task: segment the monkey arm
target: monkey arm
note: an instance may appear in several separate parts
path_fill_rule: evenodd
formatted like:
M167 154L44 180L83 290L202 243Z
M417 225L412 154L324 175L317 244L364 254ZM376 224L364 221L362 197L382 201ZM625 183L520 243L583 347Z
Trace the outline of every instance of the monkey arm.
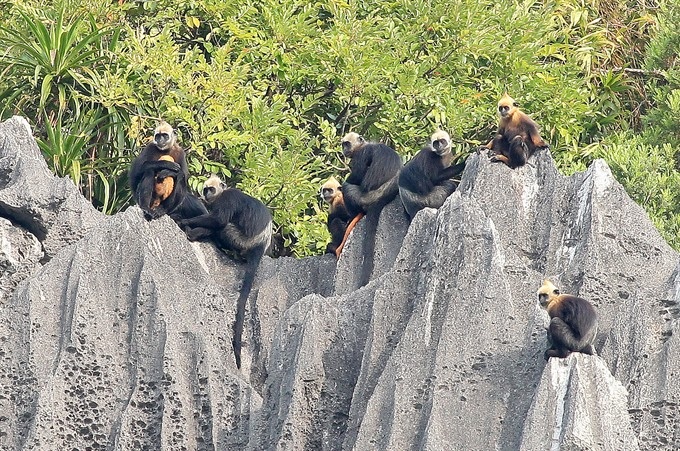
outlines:
M155 161L147 161L142 164L141 170L146 173L146 172L151 171L157 172L163 170L167 170L176 173L180 172L181 166L177 163L171 161L161 160Z
M461 163L445 168L442 172L439 177L434 180L435 184L439 184L445 181L453 178L462 173L465 168L465 163Z
M205 238L210 238L213 234L213 229L204 228L200 227L191 228L187 227L185 230L187 237L190 241L196 241Z
M349 164L351 173L345 181L345 183L356 185L361 185L366 177L367 172L372 160L364 148L355 153Z
M202 228L214 230L219 229L223 227L220 220L210 213L209 213L180 221L180 225L184 227L191 228Z
M162 169L155 174L156 180L161 181L162 181L166 178L171 177L174 179L178 178L178 172L176 171L171 170L167 169Z
M532 143L536 148L543 148L550 147L541 137L538 130L535 126L532 126L528 131L529 136Z

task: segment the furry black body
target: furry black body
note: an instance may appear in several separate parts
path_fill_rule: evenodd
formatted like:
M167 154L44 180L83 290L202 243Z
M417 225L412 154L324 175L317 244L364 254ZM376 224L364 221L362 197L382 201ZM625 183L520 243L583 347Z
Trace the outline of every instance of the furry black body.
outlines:
M466 168L464 163L451 166L451 153L440 154L445 144L436 139L434 142L425 146L406 164L400 172L398 182L400 198L408 215L412 219L418 211L426 207L437 208L441 207L448 196L454 192L458 184L453 178L460 174Z
M329 203L329 209L327 223L327 227L331 235L331 241L327 246L325 252L335 254L337 249L343 241L345 233L349 223L352 219L345 205L340 183L332 177L322 185L320 195L324 202Z
M208 206L208 213L179 222L190 240L212 238L218 246L237 253L245 259L246 265L237 303L232 342L237 368L241 369L241 353L246 303L253 285L259 263L270 246L272 233L272 217L268 208L260 201L234 188L228 188L215 177L210 177L204 188L204 197Z
M551 294L539 291L539 302L543 308L546 308L551 319L547 332L547 336L550 347L544 354L546 361L551 357L565 358L572 352L579 352L592 355L594 351L593 344L597 331L597 314L593 306L585 299L567 294L559 294L558 289L553 289Z
M349 165L351 173L342 186L342 191L346 207L352 218L360 213L365 213L374 206L383 206L392 201L398 195L398 174L403 165L401 158L393 149L386 145L379 143L365 142L355 149L344 153L351 158ZM343 152L345 150L343 142Z
M506 92L498 104L499 123L498 129L493 139L485 146L493 152L491 157L492 161L501 161L513 169L525 165L529 157L533 155L538 149L548 148L549 146L541 137L538 125L526 114L520 110L516 102Z
M176 221L207 213L206 209L199 199L190 193L187 186L188 172L185 153L175 141L171 126L167 128L160 126L155 131L154 138L132 162L129 172L129 181L134 201L142 209L147 220L155 219L167 214ZM152 209L154 191L157 183L168 177L172 177L174 181L174 186L171 194L156 207ZM158 160L166 155L171 157L174 161Z

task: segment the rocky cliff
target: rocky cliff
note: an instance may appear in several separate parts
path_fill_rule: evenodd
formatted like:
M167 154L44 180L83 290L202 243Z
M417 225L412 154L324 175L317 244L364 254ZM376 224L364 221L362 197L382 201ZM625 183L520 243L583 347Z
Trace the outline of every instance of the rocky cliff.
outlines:
M398 202L388 205L379 218L366 217L354 232L339 262L329 255L298 260L264 258L247 309L243 370L236 370L231 348L231 327L242 268L208 243L190 243L168 217L147 223L136 206L109 218L94 211L69 180L51 176L23 118L12 118L0 127L0 450L264 450L275 449L338 450L518 450L652 450L680 448L680 282L677 253L664 242L639 206L630 200L602 160L583 173L561 177L547 151L536 156L528 166L514 171L481 155L471 156L460 187L439 211L424 209L409 226ZM600 314L596 356L576 355L544 362L546 314L538 306L535 292L544 277L551 277L564 291L590 299Z

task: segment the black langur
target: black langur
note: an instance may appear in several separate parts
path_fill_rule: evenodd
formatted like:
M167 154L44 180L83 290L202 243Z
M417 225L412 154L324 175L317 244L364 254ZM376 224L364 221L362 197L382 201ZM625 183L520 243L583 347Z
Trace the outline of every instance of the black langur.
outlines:
M199 199L190 193L187 186L188 174L185 152L178 144L174 131L168 123L162 121L154 131L154 138L133 161L128 174L134 200L142 209L147 220L158 218L168 213L176 221L206 213L207 211Z
M342 242L348 225L352 218L346 208L344 201L340 183L333 177L332 177L322 185L320 192L322 199L329 204L329 210L327 224L328 229L331 235L331 241L327 246L325 252L335 254L338 247Z
M451 166L453 156L451 150L451 140L447 132L438 129L431 137L430 142L417 153L404 167L400 172L398 181L400 198L410 219L414 217L417 212L426 207L437 208L441 207L448 196L452 194L457 187L457 182L452 179L461 173L465 167L465 162Z
M217 177L213 175L204 184L203 195L209 211L205 214L178 222L184 229L188 237L192 241L211 237L218 246L237 253L245 259L246 267L237 303L232 342L237 368L241 368L241 352L246 302L251 291L259 263L270 246L272 234L272 217L268 208L260 201L235 188L230 188Z
M540 304L548 313L551 319L547 332L550 348L545 351L544 356L546 361L551 357L565 358L572 352L579 352L591 355L594 354L593 344L597 331L597 315L595 309L587 300L568 294L562 294L547 278L537 292Z
M492 151L491 161L501 161L513 169L525 165L529 157L533 155L536 150L550 147L541 137L538 126L530 117L519 109L515 100L505 93L498 103L499 125L495 136L485 147Z
M342 186L343 195L350 214L366 213L373 206L379 204L383 206L395 198L398 192L397 175L402 166L401 157L390 147L381 143L368 142L361 136L351 131L342 140L342 146L343 154L350 159L350 175Z
M393 200L398 195L398 174L403 165L401 158L396 151L384 144L367 141L357 133L351 132L343 136L342 143L343 154L350 159L350 174L343 184L342 189L345 204L350 215L354 218L348 226L343 241L335 253L339 255L349 234L356 224L370 208L380 209Z

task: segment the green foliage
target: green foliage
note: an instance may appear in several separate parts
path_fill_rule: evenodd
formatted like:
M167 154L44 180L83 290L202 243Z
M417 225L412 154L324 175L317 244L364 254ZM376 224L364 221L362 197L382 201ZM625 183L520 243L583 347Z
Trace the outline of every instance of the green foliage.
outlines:
M56 173L70 176L99 209L113 214L131 202L125 174L130 160L142 147L159 117L174 125L188 151L191 187L196 190L210 173L219 173L227 182L268 203L273 212L280 253L303 256L322 252L329 237L325 227L325 210L317 196L319 185L332 174L342 180L349 168L338 147L340 137L350 129L392 145L406 158L416 153L436 126L448 130L461 158L491 137L496 126L495 103L506 89L539 124L564 172L581 171L596 154L612 158L598 142L647 122L651 129L638 144L639 150L661 153L663 138L671 137L676 147L680 87L673 81L677 52L676 7L664 5L658 34L654 34L655 10L629 0L609 2L558 0L548 2L472 0L449 1L411 0L344 1L250 0L239 3L210 0L162 0L103 3L90 0L58 0L46 6L32 0L13 4L0 19L0 44L8 50L0 59L0 109L3 117L18 112L36 121L40 145ZM644 62L648 69L661 68L669 75L662 82L633 79L622 71L623 64ZM676 217L671 205L662 200L650 213L664 229ZM654 93L653 102L643 98L645 92ZM666 179L650 178L651 185ZM649 41L649 56L642 54Z
M644 119L644 124L650 131L649 135L652 142L659 145L665 142L680 142L680 124L678 120L680 116L680 61L678 57L680 50L680 31L677 26L680 20L680 5L673 1L669 1L663 5L659 19L658 32L650 42L645 62L645 68L651 71L656 71L656 76L650 78L647 87L650 94L649 101L650 108Z
M119 32L108 27L100 27L92 17L87 18L81 13L68 15L63 3L41 11L26 5L14 9L15 19L0 28L0 46L6 49L0 61L4 81L0 88L0 109L3 115L20 114L33 119L39 130L38 143L48 162L57 175L70 177L89 199L105 212L114 212L120 201L111 181L119 172L105 169L114 155L120 159L120 153L112 152L114 137L121 133L114 128L121 124L121 118L92 101L88 98L118 41ZM102 150L98 148L103 139L107 143Z
M648 144L646 136L627 133L613 135L606 140L590 148L588 153L594 158L602 158L607 161L616 179L625 186L627 191L635 201L643 207L664 237L676 249L680 248L680 175L674 166L674 156L679 149L668 143L658 146Z

